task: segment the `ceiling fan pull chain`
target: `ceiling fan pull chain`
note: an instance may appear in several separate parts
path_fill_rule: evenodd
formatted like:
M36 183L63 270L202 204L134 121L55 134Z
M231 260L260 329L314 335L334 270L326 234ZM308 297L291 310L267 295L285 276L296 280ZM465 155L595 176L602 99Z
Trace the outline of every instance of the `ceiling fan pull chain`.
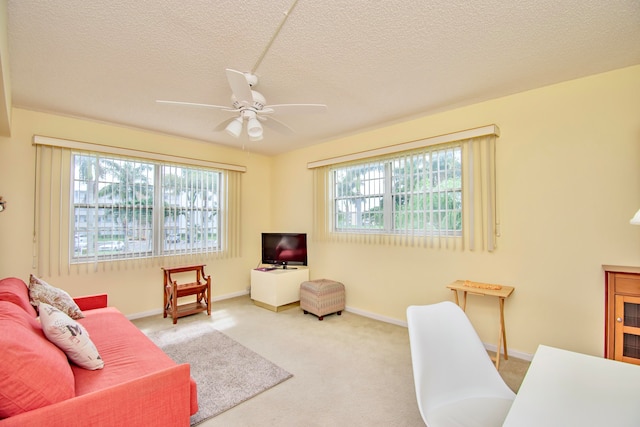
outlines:
M284 17L277 29L254 66L251 73L254 74L264 58L266 54L275 40L281 30L286 22L287 19L297 4L298 0L295 0L289 10L284 12Z

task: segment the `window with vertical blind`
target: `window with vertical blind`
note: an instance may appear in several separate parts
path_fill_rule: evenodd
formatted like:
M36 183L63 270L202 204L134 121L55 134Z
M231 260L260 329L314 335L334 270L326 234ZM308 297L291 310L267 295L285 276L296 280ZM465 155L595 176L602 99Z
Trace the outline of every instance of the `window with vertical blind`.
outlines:
M72 262L82 262L97 258L116 259L196 252L211 252L220 250L219 229L220 172L176 165L171 165L92 153L72 152L73 189L73 251Z
M335 206L333 210L335 231L357 231L375 233L411 233L418 231L424 234L439 233L454 235L460 235L462 228L462 191L461 146L455 145L444 148L435 148L419 150L392 156L388 158L362 162L346 166L337 166L331 170Z
M203 262L212 257L219 258L239 256L240 174L246 170L243 166L232 165L144 152L94 144L36 136L36 172L34 200L34 267L39 273L47 276L65 274L91 263L96 267L104 261L113 268L135 264L163 264Z
M495 140L500 130L494 125L483 127L343 156L309 163L308 168L314 169L314 237L320 241L353 242L422 247L494 251L499 223L496 199Z

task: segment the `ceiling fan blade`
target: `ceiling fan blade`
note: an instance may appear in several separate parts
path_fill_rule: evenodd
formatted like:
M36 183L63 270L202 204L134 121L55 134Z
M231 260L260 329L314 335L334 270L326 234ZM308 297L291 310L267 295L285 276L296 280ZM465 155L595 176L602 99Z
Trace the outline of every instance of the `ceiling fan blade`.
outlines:
M278 114L312 114L327 113L327 106L323 104L276 104L274 105L266 105L264 109L270 109L273 113Z
M240 110L230 108L227 106L223 106L208 104L177 101L160 100L156 100L157 103L167 104L180 105L193 106L198 107L202 107L216 109L228 112L237 112Z
M230 69L226 69L226 73L229 84L232 91L237 101L243 103L248 106L253 104L253 96L251 90L244 73L236 70Z
M278 132L282 134L289 135L293 134L296 132L285 124L278 120L277 120L270 116L268 117L262 117L258 116L258 118L265 126Z

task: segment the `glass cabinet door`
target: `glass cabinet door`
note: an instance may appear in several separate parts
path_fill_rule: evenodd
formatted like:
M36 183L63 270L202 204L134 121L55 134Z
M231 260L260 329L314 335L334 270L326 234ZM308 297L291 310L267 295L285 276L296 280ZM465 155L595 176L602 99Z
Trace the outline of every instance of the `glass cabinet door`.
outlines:
M640 297L620 295L615 295L615 359L622 361L636 364L640 364Z

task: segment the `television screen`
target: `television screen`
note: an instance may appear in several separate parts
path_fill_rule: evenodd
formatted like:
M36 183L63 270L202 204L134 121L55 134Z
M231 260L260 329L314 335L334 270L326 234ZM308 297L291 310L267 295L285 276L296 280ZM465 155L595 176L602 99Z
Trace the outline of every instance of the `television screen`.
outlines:
M302 233L262 233L262 264L282 265L285 269L287 265L298 265L307 266L307 249L306 234Z

